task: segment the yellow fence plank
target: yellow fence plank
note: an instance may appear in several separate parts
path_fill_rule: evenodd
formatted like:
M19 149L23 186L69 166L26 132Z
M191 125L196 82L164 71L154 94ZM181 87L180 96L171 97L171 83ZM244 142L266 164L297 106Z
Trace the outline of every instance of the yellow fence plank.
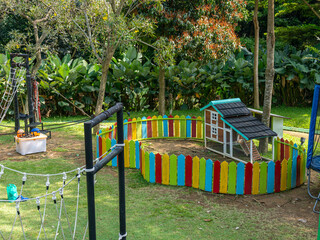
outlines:
M180 137L180 119L178 115L177 115L173 118L175 118L174 123L174 136L176 137Z
M136 124L137 119L135 118L133 118L132 121L132 140L136 140L137 138L137 122Z
M256 161L253 165L253 170L252 187L252 194L259 194L259 184L260 178L259 180L260 174L259 176L260 172L260 164L257 162Z
M192 168L193 166L192 181L192 187L195 188L199 188L199 159L197 156L193 158L193 164Z
M220 179L220 193L225 193L225 194L227 193L228 179L228 163L225 161L224 160L221 164Z
M203 133L202 128L202 120L201 122L202 118L200 117L201 116L197 117L197 128L196 137L198 138L202 138L202 131Z
M130 164L129 163L129 142L128 140L124 140L125 147L124 148L124 163L126 168L129 168Z
M162 157L162 184L169 185L169 157L167 154L164 154Z
M138 123L137 121L137 139L141 139L142 137L141 138L142 134L142 126L141 119L139 116L137 119Z
M152 119L152 137L158 137L158 127L157 116L153 116Z

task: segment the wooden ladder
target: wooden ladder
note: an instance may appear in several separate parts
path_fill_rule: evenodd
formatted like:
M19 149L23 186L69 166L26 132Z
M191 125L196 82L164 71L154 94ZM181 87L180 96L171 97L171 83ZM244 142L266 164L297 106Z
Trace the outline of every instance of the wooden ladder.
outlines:
M238 139L238 142L240 145L246 156L249 156L250 154L250 141L245 141L244 139L240 139L239 141ZM254 143L253 141L252 144L252 155L253 161L261 160L262 159L260 154L255 144Z

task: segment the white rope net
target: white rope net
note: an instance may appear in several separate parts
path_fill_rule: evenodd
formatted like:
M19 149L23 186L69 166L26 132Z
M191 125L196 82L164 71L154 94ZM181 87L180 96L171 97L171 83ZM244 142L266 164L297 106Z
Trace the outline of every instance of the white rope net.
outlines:
M51 174L42 174L23 172L0 164L0 191L1 186L5 186L12 177L10 179L10 173L16 179L19 174L21 178L20 185L20 190L17 189L19 196L15 201L8 200L0 193L0 216L7 216L4 218L0 218L0 240L23 239L73 239L85 239L88 231L87 205L87 201L80 201L81 196L80 194L81 190L80 181L83 172L91 171L91 169L85 169L85 166L63 172ZM118 145L115 145L99 157L93 160L94 164L100 160ZM12 219L11 223L6 222L9 215ZM85 219L85 221L79 221L79 219ZM74 213L71 217L70 212ZM43 183L39 186L39 182ZM122 239L121 235L118 239ZM35 191L38 194L34 195Z
M88 225L87 220L87 212L86 201L80 201L80 193L82 189L80 185L82 173L86 170L82 167L65 172L53 174L41 174L27 173L4 166L0 164L0 188L2 192L3 183L7 184L12 179L12 175L18 175L22 176L21 181L20 189L17 189L18 197L16 200L8 200L4 198L4 194L0 194L0 216L6 216L0 219L0 240L23 239L86 239ZM10 223L7 219L11 219Z
M15 69L11 69L10 74L6 82L5 87L0 103L0 123L2 122L8 110L17 91L18 90L21 83L24 79L26 70L25 68L13 68Z

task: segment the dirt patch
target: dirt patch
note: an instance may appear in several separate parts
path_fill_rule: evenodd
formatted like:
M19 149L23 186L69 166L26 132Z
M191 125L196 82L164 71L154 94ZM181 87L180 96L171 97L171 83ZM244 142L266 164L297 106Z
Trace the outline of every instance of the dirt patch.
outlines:
M283 131L284 134L288 134L295 137L300 137L298 138L305 137L303 138L307 139L309 138L309 134L305 133L298 132L288 131Z
M84 154L85 156L84 147L84 141L76 140L75 136L69 134L67 135L63 132L52 132L52 138L47 140L46 152L41 153L31 154L23 156L16 152L14 140L10 143L5 145L0 148L0 161L6 160L15 161L24 161L42 159L46 158L51 159L49 158L55 159L60 158L69 159L75 163L84 164ZM14 137L11 138L14 139Z

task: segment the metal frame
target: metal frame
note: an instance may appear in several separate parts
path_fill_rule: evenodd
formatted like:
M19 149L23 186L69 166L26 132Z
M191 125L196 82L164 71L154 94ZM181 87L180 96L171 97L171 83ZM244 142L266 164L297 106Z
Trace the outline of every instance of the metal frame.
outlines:
M124 143L123 120L123 103L118 103L106 111L101 113L93 119L88 121L84 123L85 147L87 183L88 216L89 224L89 240L96 240L96 227L95 204L94 181L94 175L109 162L118 155L118 165L119 187L119 208L120 230L119 239L125 240L127 235L126 230L126 223L125 200L125 182L124 159L124 148L123 143ZM93 166L93 158L92 135L92 128L100 123L105 120L111 117L115 113L117 113L117 122L118 140L117 145L112 152L107 155L98 162Z
M28 105L29 117L28 115L29 120L29 124L35 123L34 122L34 112L32 99L32 95L31 76L29 66L29 56L30 55L26 54L10 53L10 67L11 71L12 71L14 67L21 67L21 66L26 68L26 77L27 95ZM15 125L15 129L16 133L18 131L20 127L19 116L19 106L17 93L16 91L14 98L14 109ZM24 58L24 63L17 63L12 60L16 57L20 57ZM13 78L13 84L15 84L15 78Z
M316 196L315 196L311 194L310 189L310 185L311 173L311 169L309 169L311 168L307 169L307 173L308 179L307 189L308 193L311 198L316 199L313 209L313 212L318 213L319 215L320 211L316 211L316 207L318 203L319 200L320 202L320 192L317 198Z

